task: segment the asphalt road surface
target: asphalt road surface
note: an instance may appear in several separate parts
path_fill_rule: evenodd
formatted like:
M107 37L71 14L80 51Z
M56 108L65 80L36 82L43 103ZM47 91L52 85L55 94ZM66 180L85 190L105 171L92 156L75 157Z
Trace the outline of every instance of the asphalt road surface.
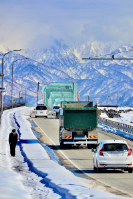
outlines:
M49 145L53 145L53 148L56 153L62 160L62 164L74 172L74 174L78 175L81 177L85 177L88 179L94 180L95 181L97 185L101 185L107 188L106 189L106 190L119 195L129 197L133 197L133 173L128 173L128 171L116 170L106 170L101 172L103 173L97 173L93 171L93 152L85 147L80 148L78 149L75 147L69 149L61 150L59 146L59 120L49 116L48 119L44 118L32 118L45 135L46 136L47 135L50 139L49 143L52 143ZM105 132L99 129L98 130L99 142L103 140L118 139L125 139L111 133ZM129 141L127 141L129 145L130 148L133 149L133 142ZM81 170L82 172L79 171Z

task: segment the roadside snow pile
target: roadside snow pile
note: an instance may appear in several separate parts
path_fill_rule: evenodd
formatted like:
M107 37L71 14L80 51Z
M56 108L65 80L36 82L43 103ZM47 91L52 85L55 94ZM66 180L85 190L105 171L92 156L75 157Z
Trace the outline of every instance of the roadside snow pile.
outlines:
M51 160L48 155L46 150L42 146L39 142L36 137L33 133L31 129L30 123L25 119L25 115L29 115L30 109L25 107L21 108L5 111L4 112L2 120L1 136L0 145L0 183L0 198L30 198L44 198L49 199L53 198L56 199L60 198L65 199L65 198L80 199L86 199L91 197L99 199L108 198L119 198L124 199L126 197L121 197L96 189L91 189L94 185L91 180L86 180L75 176L69 171L64 167L58 164L58 162ZM11 133L12 128L18 129L19 139L18 144L16 148L16 157L14 158L9 156L9 149L8 138L10 131ZM14 173L13 169L16 171Z
M125 124L132 126L133 126L133 108L125 107L120 107L116 108L110 107L101 107L97 108L100 109L102 111L100 117L106 119L117 122ZM107 111L111 111L109 110L113 110L119 113L120 117L116 118L117 117L112 118L108 117L108 115L104 112Z

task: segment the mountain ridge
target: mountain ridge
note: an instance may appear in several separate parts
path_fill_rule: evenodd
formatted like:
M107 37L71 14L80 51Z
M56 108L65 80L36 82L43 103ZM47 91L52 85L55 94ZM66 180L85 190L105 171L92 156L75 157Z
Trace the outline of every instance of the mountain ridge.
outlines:
M100 104L108 104L108 99L111 106L112 105L119 105L124 106L133 105L133 65L133 61L118 61L114 60L108 61L94 61L90 60L86 62L82 60L82 57L94 57L100 55L111 54L106 56L111 57L112 53L117 57L121 57L132 56L133 52L129 51L128 53L123 51L133 50L133 46L125 46L114 49L114 45L105 44L96 42L92 43L87 43L82 45L77 48L71 45L67 44L62 40L55 40L55 45L48 48L35 50L36 49L26 49L23 54L10 53L9 55L4 57L4 82L7 92L8 99L10 98L11 78L11 73L12 63L15 59L19 59L22 57L29 57L30 59L21 61L17 61L14 65L14 82L17 82L19 88L14 88L14 97L18 97L18 89L23 91L22 86L27 90L27 97L28 103L36 103L36 91L38 82L65 82L74 81L77 83L78 91L80 94L80 100L87 100L89 96L95 103ZM5 50L0 51L1 59L3 54ZM33 91L28 93L29 88ZM41 83L40 85L40 94L41 92Z

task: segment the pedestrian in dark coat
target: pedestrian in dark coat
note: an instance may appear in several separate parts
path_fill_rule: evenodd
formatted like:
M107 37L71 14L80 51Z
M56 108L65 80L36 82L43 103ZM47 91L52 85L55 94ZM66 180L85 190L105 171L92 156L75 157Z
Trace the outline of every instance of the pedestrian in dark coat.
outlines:
M10 152L11 156L15 156L15 148L18 141L18 134L17 134L15 129L13 129L11 133L9 134L9 138Z

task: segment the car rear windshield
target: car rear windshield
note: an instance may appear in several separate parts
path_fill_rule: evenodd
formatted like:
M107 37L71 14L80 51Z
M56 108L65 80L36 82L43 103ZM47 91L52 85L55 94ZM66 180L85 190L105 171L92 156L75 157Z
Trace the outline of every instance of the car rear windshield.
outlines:
M36 110L47 110L47 107L45 106L38 106L37 105Z
M127 151L128 149L128 148L126 144L112 143L110 144L104 144L103 150L101 151Z
M53 109L59 109L61 107L57 106L54 106Z

